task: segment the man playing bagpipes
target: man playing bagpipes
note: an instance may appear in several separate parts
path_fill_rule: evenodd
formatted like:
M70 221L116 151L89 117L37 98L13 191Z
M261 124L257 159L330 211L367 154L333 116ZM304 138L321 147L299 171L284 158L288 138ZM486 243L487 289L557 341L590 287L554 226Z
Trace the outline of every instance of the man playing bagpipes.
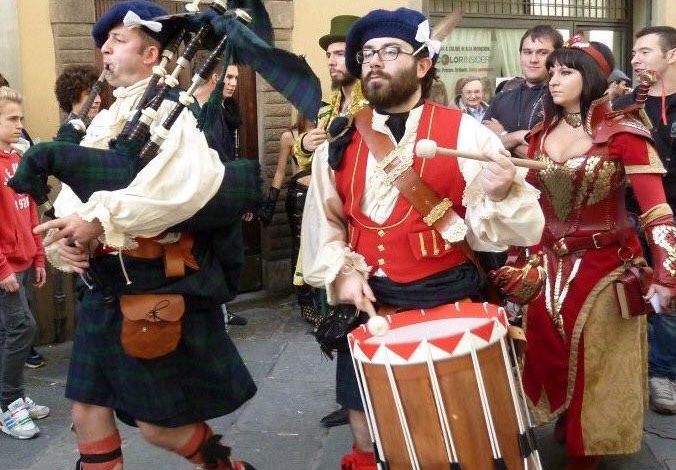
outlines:
M160 59L161 48L180 27L152 19L167 12L147 0L117 3L96 22L92 34L102 53L107 80L115 89L116 103L96 116L79 145L65 142L49 142L28 156L13 183L39 196L38 182L43 174L55 174L73 187L73 193L65 193L56 204L56 213L64 217L44 224L35 230L55 229L44 243L52 243L51 261L84 274L78 289L77 325L65 395L73 401L72 416L80 453L78 469L122 469L120 439L113 412L124 422L138 426L144 439L208 469L252 470L252 465L230 459L230 449L222 445L204 420L231 413L256 393L256 386L226 333L219 305L235 296L239 253L229 253L228 239L245 211L254 211L260 192L257 162L238 161L225 166L208 146L190 111L174 112L176 103L166 100L157 109L157 124L176 118L166 133L156 124L149 129L153 135L149 144L159 149L155 157L139 163L137 143L120 135ZM220 38L224 32L257 49L255 53L243 46L243 58L268 53L280 55L252 33L241 30L225 14L224 5L219 18L212 9L196 27L209 29ZM312 81L309 100L319 96ZM178 96L182 105L191 103L184 93ZM94 174L102 181L88 181ZM164 142L155 138L162 133Z

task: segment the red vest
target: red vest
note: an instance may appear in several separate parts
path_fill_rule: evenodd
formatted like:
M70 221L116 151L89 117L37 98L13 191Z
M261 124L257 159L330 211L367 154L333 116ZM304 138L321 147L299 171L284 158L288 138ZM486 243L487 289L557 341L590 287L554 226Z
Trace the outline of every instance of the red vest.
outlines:
M365 257L373 272L380 267L392 281L404 283L415 281L465 262L466 258L460 248L445 241L438 232L423 221L421 216L402 195L398 197L392 212L383 224L375 223L361 212L360 203L364 188L369 149L359 133L355 132L351 141L345 150L340 166L335 173L336 187L342 201L348 224L348 242L351 248ZM434 158L414 158L413 168L438 195L449 198L453 204L453 209L463 218L465 211L461 204L465 183L455 157L438 156ZM462 114L459 110L445 107L426 101L423 108L416 139L433 139L442 147L455 148Z

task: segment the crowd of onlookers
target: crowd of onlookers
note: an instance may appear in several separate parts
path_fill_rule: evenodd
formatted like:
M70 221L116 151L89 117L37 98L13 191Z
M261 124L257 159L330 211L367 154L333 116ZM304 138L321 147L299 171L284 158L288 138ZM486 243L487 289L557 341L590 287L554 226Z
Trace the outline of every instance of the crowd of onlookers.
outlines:
M521 40L519 51L520 76L500 83L493 97L490 83L483 77L469 76L457 80L454 98L450 98L443 83L437 79L432 88L431 99L445 105L454 106L475 118L495 132L514 156L525 157L528 148L526 138L529 131L542 120L543 112L542 98L548 82L548 71L545 65L548 54L564 45L562 35L551 26L539 25L528 30ZM670 26L645 27L637 33L632 52L631 65L636 81L639 73L649 70L657 71L657 80L651 87L645 102L645 111L652 124L652 135L658 152L666 171L664 182L667 199L673 210L676 199L676 170L673 165L673 158L676 152L676 29ZM671 414L676 413L676 315L651 315L649 321L649 367L651 404L656 411ZM591 41L590 45L599 51L611 68L607 92L615 109L632 104L636 99L636 90L632 88L632 81L618 66L610 49L603 43ZM628 207L638 213L638 208L630 193L627 200ZM501 259L495 259L494 264L501 264Z

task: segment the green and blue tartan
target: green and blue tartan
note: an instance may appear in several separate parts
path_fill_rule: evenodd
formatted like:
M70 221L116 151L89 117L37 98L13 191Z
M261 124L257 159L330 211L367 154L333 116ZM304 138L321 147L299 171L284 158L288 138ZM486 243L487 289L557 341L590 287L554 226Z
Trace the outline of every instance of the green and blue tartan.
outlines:
M134 418L162 426L173 427L201 421L232 412L255 394L256 387L240 356L226 333L220 305L236 296L242 260L243 245L239 218L227 225L220 221L218 227L205 232L194 232L195 239L192 252L199 265L198 271L187 268L185 277L165 278L163 261L123 256L124 265L133 284L127 285L117 256L105 255L92 259L90 270L102 287L89 290L80 285L78 292L77 324L66 393L69 399L116 409L119 418L132 425ZM104 294L117 298L120 294L148 293L181 293L186 298L186 312L182 319L182 335L178 348L166 356L151 360L136 359L125 354L119 338L122 317L117 299L110 303L104 302Z
M78 288L79 301L76 312L76 329L65 397L77 401L115 409L121 419L133 425L130 417L161 426L174 427L202 421L227 414L235 410L255 394L256 387L238 352L225 331L223 315L218 305L206 306L186 298L186 311L182 319L182 335L177 349L168 355L152 360L136 359L125 354L119 339L122 318L118 302L105 303L101 290L91 290L80 284Z

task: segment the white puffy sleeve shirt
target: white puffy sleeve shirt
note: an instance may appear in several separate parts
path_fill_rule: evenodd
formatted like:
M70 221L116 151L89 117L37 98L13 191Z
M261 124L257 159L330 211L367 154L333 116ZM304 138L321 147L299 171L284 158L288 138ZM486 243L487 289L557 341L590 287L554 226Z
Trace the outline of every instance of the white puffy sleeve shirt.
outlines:
M504 251L509 245L528 246L539 242L544 225L544 218L538 202L539 192L525 181L526 169L517 168L517 175L506 198L498 202L490 201L481 188L477 177L483 166L483 162L459 158L458 164L466 185L463 197L466 214L464 220L456 214L442 234L448 242L456 242L465 238L473 250L481 251ZM363 256L352 251L347 245L347 222L343 209L343 204L336 189L334 171L328 166L328 143L323 143L315 152L310 186L303 216L301 253L303 277L308 284L327 289L329 303L335 303L336 297L331 285L343 266L357 269L366 275L370 271ZM365 191L361 198L360 207L363 213L376 223L383 223L391 214L399 194L397 187L385 187L375 171L376 159L369 153L367 162ZM463 114L460 123L457 146L459 150L475 152L496 152L503 148L498 136L470 116ZM404 135L400 142L410 152L414 151L415 139L423 107L419 106L409 112ZM396 141L386 124L387 116L374 112L372 128L389 136L396 146ZM386 269L378 268L375 276L387 276Z
M196 127L196 120L190 111L185 108L171 129L157 156L137 174L133 181L125 188L113 191L99 191L92 194L88 201L82 203L65 184L55 203L56 214L61 216L76 212L85 220L90 221L97 217L104 229L103 242L113 247L128 246L130 237L141 236L153 236L192 216L212 198L220 186L224 173L224 168L216 152L208 147L205 137ZM107 149L110 140L119 134L146 86L148 78L127 88L117 88L114 92L116 100L110 109L101 111L88 128L81 145L94 148ZM165 101L158 111L158 117L151 129L161 124L175 106L174 102Z

